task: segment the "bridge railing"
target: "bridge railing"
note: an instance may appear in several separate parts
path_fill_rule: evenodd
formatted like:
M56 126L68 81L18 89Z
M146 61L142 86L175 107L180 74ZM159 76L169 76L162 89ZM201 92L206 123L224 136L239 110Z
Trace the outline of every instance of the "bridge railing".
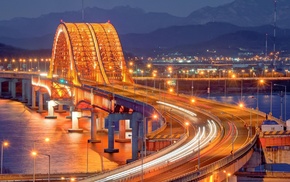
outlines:
M198 170L191 172L185 174L181 176L171 180L172 181L182 181L199 180L206 177L208 175L212 174L213 172L218 170L232 163L233 163L238 159L242 157L253 148L258 137L258 135L255 135L251 140L245 147L238 150L234 153L220 160L203 167Z

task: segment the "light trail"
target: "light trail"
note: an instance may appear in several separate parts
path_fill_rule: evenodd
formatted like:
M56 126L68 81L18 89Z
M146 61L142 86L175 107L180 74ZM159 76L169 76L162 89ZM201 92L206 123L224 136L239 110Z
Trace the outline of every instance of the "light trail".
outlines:
M194 138L190 141L184 145L154 160L147 162L142 165L137 166L122 172L120 172L116 174L112 174L109 176L99 179L95 180L99 182L106 181L111 181L120 180L129 176L136 175L140 173L141 173L142 169L147 170L151 168L155 168L161 166L165 166L170 163L172 163L183 158L187 157L191 155L198 150L204 147L213 139L217 136L217 127L214 121L210 120L207 120L207 126L209 131L206 135L206 126L200 127L199 126L198 131ZM185 109L178 106L159 101L157 101L157 103L166 105L173 108L177 109L192 116L197 116L196 114L191 111ZM101 176L97 176L97 178L101 178ZM103 175L107 175L109 174L105 174Z

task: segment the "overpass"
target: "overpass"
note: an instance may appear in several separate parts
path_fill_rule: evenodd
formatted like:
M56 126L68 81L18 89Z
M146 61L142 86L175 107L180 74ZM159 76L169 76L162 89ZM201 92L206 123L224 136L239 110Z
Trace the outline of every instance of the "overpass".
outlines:
M249 116L254 112L257 116L256 127L263 119L263 113L246 109L242 110L235 106L221 104L197 98L195 105L191 104L189 96L178 95L135 84L131 76L127 70L120 42L116 31L111 23L98 24L80 23L66 23L62 22L57 29L54 41L50 69L47 76L31 74L31 106L36 108L36 94L39 101L38 111L43 112L43 98L49 95L47 118L55 118L54 110L57 105L60 111L64 104L70 108L72 123L71 132L81 132L81 128L78 128L78 118L83 110L91 110L91 137L90 142L100 142L96 137L96 131L105 127L108 129L108 148L103 151L110 153L119 152L114 146L114 130L119 130L119 140L125 140L124 133L126 129L125 120L129 120L130 128L132 128L132 159L128 160L128 164L115 170L85 179L85 181L100 180L128 180L137 181L141 179L150 181L157 178L161 180L177 180L182 179L193 180L200 180L205 178L226 179L221 170L225 169L233 174L248 159L256 138L256 130ZM146 155L146 137L153 134L163 133L171 135L171 146L147 156ZM179 123L177 130L182 136L177 140L172 141L172 130L173 122ZM13 78L17 75L27 73L14 73L6 72L7 77ZM187 119L189 126L184 125ZM175 173L169 172L175 169ZM30 95L28 90L26 95Z

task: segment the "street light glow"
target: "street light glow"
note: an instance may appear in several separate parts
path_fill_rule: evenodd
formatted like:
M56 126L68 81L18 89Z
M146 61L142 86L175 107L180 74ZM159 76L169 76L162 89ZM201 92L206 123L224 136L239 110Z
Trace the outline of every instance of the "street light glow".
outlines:
M32 151L31 154L33 157L37 156L37 152L36 151Z
M45 137L45 142L49 142L50 140L51 139L47 137L46 139Z

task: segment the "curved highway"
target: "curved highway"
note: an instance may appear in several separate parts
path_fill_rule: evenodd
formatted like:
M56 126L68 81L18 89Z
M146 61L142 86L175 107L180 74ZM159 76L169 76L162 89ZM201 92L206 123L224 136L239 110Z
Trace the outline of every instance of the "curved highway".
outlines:
M231 155L235 155L235 151L246 145L255 134L254 117L251 120L249 111L230 105L225 105L203 99L197 98L195 103L190 103L190 97L183 95L170 94L162 91L137 85L121 85L112 87L99 87L102 89L113 92L120 95L135 99L140 101L149 103L166 115L167 120L174 117L174 121L180 123L180 127L176 130L184 134L185 121L190 123L188 130L190 135L180 147L155 160L149 161L145 158L143 164L139 161L121 168L126 169L124 172L116 172L112 171L100 175L85 179L84 181L114 181L118 180L135 181L169 181L190 172L195 171L202 167L217 161L223 158ZM257 124L261 123L264 118L257 114ZM181 153L188 154L183 156L179 156ZM170 110L170 116L167 115ZM253 127L249 127L251 123ZM251 133L249 128L252 128ZM211 114L215 119L210 116ZM134 167L129 167L131 165Z

